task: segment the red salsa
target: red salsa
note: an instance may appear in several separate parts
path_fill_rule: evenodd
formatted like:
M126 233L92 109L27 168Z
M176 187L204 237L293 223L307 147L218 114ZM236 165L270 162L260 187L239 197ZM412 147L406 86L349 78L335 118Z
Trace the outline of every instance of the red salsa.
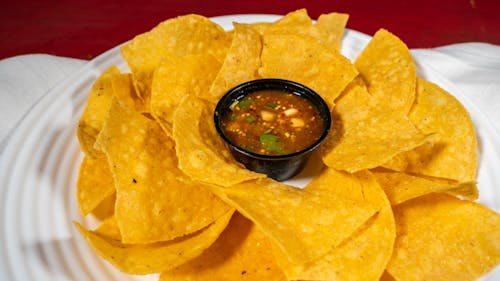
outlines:
M265 90L255 92L233 102L222 120L222 128L225 135L235 145L245 150L262 155L282 155L294 153L303 150L315 143L323 133L325 126L318 110L309 100L296 94L274 90Z

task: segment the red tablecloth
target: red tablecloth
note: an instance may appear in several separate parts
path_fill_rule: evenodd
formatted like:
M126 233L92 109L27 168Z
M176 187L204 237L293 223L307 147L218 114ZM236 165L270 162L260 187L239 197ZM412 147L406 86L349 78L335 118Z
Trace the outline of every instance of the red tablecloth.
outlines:
M200 0L158 0L122 1L74 0L65 1L57 0L36 1L24 0L4 2L0 9L0 59L15 55L31 53L44 53L86 59L90 59L138 34L150 29L163 20L188 13L196 13L208 16L249 13L260 14L284 14L299 8L306 8L313 19L321 14L334 11L350 13L348 27L371 35L378 29L383 27L396 34L406 42L410 48L424 48L464 42L486 42L500 45L500 1L496 0L380 0L376 1L346 0L317 1L313 0L249 0L245 1L231 0L214 1Z

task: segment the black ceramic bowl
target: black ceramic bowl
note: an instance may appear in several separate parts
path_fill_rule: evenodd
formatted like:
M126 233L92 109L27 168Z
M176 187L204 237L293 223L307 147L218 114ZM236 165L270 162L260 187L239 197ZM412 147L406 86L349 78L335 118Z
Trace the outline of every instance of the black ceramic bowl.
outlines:
M228 146L235 159L243 164L247 168L253 171L264 174L276 180L281 181L291 178L300 172L305 166L311 154L325 139L329 132L331 124L331 118L330 111L326 103L319 95L309 88L298 83L286 80L278 79L260 79L243 83L233 88L222 97L215 108L214 119L217 132ZM258 154L244 149L235 145L224 133L222 126L222 120L224 115L230 111L230 107L236 100L240 100L247 95L261 90L276 90L291 93L307 99L318 109L320 116L323 120L324 128L322 135L311 145L300 151L289 154L273 156Z

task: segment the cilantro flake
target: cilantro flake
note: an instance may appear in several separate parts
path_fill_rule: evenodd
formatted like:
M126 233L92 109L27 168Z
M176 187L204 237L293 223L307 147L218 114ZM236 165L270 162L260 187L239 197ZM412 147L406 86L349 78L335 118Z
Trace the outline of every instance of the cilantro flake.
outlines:
M265 104L266 106L274 109L275 108L279 105L278 104L274 102L266 102Z
M253 100L250 98L247 97L245 98L240 101L239 100L238 106L241 108L245 108L249 106L253 103Z
M247 117L246 118L246 122L248 123L252 123L256 121L257 119L257 118L253 116L249 116Z
M270 151L279 153L283 154L287 152L281 147L280 138L277 136L269 133L265 133L260 136L259 140L262 146L266 149Z

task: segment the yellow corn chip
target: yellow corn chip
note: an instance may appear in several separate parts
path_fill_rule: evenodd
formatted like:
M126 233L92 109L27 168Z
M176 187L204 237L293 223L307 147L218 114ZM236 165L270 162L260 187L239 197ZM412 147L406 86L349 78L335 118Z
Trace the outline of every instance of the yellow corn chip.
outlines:
M261 65L260 56L262 49L261 37L257 30L250 25L238 24L234 23L234 31L233 40L222 67L210 89L209 98L208 100L215 103L228 91L232 88L244 82L250 81L258 78L257 73L258 69Z
M111 76L111 83L113 88L113 92L115 96L119 99L123 101L130 107L140 112L144 112L149 111L143 106L145 106L140 98L138 97L133 84L133 79L132 74L128 73L122 74L116 74Z
M208 94L208 90L219 70L220 64L212 55L208 54L195 54L197 55L175 56L164 59L161 64L155 71L152 83L151 102L151 113L169 135L172 136L172 130L173 112L185 95L193 95L207 99Z
M436 133L435 137L429 142L411 151L400 154L384 166L391 169L419 174L456 180L460 182L474 182L477 171L477 140L473 124L467 111L459 101L440 87L422 79L418 79L418 90L416 103L408 116L415 125L425 133Z
M195 97L188 96L183 100L174 113L173 132L173 137L175 141L175 147L179 161L179 168L186 174L196 181L224 186L230 186L247 180L266 177L265 175L252 172L244 168L244 166L233 159L229 151L217 134L214 124L213 115L213 111L206 102Z
M154 71L160 64L163 59L172 56L183 56L183 55L204 53L208 52L216 58L221 64L224 59L231 42L231 36L225 32L222 28L205 17L198 15L191 14L167 20L161 23L148 32L139 35L121 48L122 55L127 62L134 76L136 87L140 97L144 100L145 104L149 104L151 83Z
M332 113L333 117L333 128L323 148L323 160L326 165L335 169L353 172L376 167L385 163L400 152L410 150L424 143L428 136L420 132L410 121L407 116L397 111L387 110L379 105L382 97L371 95L363 85L356 80L337 101L337 105Z
M326 34L322 31L314 26L312 21L308 14L306 9L300 9L289 13L283 17L276 21L272 23L263 23L253 24L259 31L263 35L271 35L269 34L282 35L286 34L293 35L298 35L306 37L310 40L317 41L321 40L326 37Z
M121 271L132 274L146 274L155 273L168 270L180 265L198 256L216 240L228 224L233 211L229 211L205 228L195 233L169 241L150 244L139 244L137 245L125 244L112 238L86 229L78 223L75 223L76 227L95 251L102 257L108 261Z
M100 157L100 158L104 157L104 154L94 148L95 141L102 127L103 121L109 105L109 101L113 94L113 90L111 82L111 77L115 74L120 74L119 70L114 65L102 73L94 83L87 99L86 105L78 123L77 134L80 145L84 153L89 156L95 158Z
M274 22L261 22L250 24L262 35L266 33L293 33L298 30L306 30L312 26L312 22L310 17L309 17L306 9L299 9L288 13L284 16Z
M94 233L117 241L121 241L121 235L115 216L111 216L102 221L102 222L94 232Z
M432 194L411 200L397 206L394 210L396 221L397 235L394 253L387 269L390 274L398 280L475 280L495 267L500 261L500 215L482 205L468 201L460 200L446 194Z
M267 178L243 183L225 188L221 192L224 199L241 213L255 223L293 262L304 263L314 260L327 253L337 246L348 237L379 209L372 199L380 188L374 179L365 174L355 176L345 173L337 172L331 169L327 169L303 189L294 188Z
M100 220L103 220L108 218L114 214L116 199L116 194L115 190L112 194L104 198L91 212L92 215L96 218Z
M323 44L329 48L338 51L341 49L341 42L343 34L348 18L348 14L336 13L322 14L314 25L308 14L306 9L300 9L289 13L275 22L271 23L256 23L252 24L262 35L277 34L292 34L310 37L309 40L313 39L319 43Z
M259 74L264 78L278 78L291 80L305 85L317 92L326 102L332 110L334 101L341 93L348 84L355 78L358 73L350 61L339 53L314 40L309 37L293 34L272 34L263 36L262 66L259 70Z
M80 167L77 184L77 197L78 205L83 216L85 216L91 212L108 197L112 195L115 191L113 180L109 167L108 162L106 158L92 158L88 156L84 156L83 160Z
M235 213L229 224L216 242L201 255L194 259L174 269L161 274L160 281L166 281L170 280L181 281L226 280L251 280L259 281L263 280L270 281L283 281L287 280L282 271L275 261L271 248L271 243L265 235L261 233L253 223L238 213Z
M281 254L277 255L279 263L281 264L289 280L352 280L367 281L371 280L376 281L381 277L392 254L395 235L395 224L391 206L382 189L378 187L376 192L370 193L372 202L378 205L380 211L371 218L358 229L348 238L321 258L308 263L302 264L293 264ZM366 173L358 173L362 178L369 175Z
M393 277L386 271L385 270L382 276L381 275L380 281L396 281L398 280L394 279L394 277Z
M274 23L271 25L278 26L292 28L299 26L309 26L312 24L311 21L310 17L309 17L306 9L302 8L288 13L283 17L278 20Z
M119 226L123 243L149 243L168 240L196 231L211 223L228 210L228 206L208 191L200 184L194 184L183 180L184 176L177 166L175 154L174 143L163 131L157 123L134 111L118 100L112 99L109 111L101 133L97 141L107 156L115 182L116 196L115 217Z
M370 94L380 101L379 106L385 110L399 112L407 114L414 102L416 93L416 69L415 64L407 46L396 36L384 29L379 29L355 61L355 65L361 76L365 81L368 86L368 90Z
M432 193L443 192L466 197L472 200L477 199L478 194L476 186L474 182L468 183L460 183L456 181L447 179L435 178L409 174L401 172L396 172L384 169L375 169L371 171L384 190L393 206L414 198Z
M317 21L314 26L324 34L322 40L325 44L334 49L340 52L341 48L341 43L346 25L346 24L350 15L342 13L337 13L333 12L328 14L323 14L318 17Z

